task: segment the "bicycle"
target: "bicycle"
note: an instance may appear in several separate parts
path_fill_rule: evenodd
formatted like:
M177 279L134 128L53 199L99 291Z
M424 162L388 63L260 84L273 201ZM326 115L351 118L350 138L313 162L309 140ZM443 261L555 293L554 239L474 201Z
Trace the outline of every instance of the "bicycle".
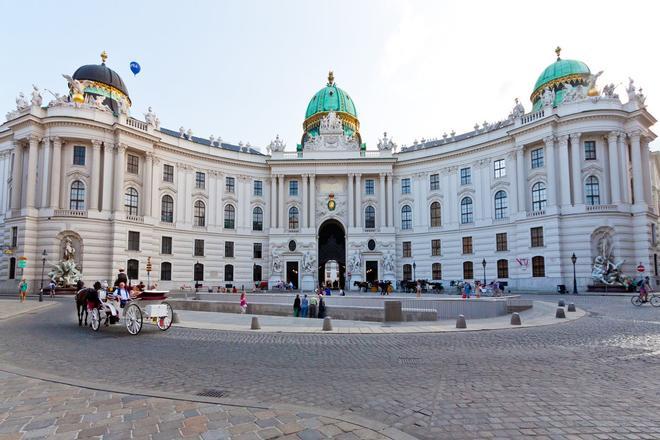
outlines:
M640 306L645 303L650 303L654 307L660 307L660 295L653 293L649 293L646 300L643 300L640 295L635 295L631 297L632 304L636 306Z

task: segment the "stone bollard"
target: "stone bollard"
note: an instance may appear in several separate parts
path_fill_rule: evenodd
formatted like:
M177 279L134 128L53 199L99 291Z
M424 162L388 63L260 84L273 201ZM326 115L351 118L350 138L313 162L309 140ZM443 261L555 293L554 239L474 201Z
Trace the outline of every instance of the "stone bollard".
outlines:
M323 321L323 324L322 331L331 331L333 330L332 326L332 322L330 317L325 317Z
M178 314L177 312L173 312L172 323L180 323L180 319Z
M253 316L251 320L251 330L257 330L261 329L258 318L259 317Z
M521 320L520 316L518 312L513 312L511 318L511 325L521 325Z
M558 307L556 311L556 318L566 318L565 312L563 308L562 307Z
M464 315L463 316L462 314L458 316L456 323L456 328L459 329L463 329L467 328L466 321Z
M565 301L563 300L559 300L558 302L558 306L560 307L564 307L565 305Z
M567 309L568 312L576 312L576 308L574 303L569 303Z

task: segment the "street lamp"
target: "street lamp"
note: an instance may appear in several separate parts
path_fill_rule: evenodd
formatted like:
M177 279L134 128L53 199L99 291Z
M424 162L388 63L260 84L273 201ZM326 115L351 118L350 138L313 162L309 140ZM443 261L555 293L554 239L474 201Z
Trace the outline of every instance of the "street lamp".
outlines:
M41 285L39 293L39 302L43 302L43 295L44 277L45 265L47 254L47 252L45 248L42 253L42 268L41 281Z
M573 294L577 295L578 293L577 289L576 274L576 264L577 258L574 252L571 257L571 259L573 266Z
M484 287L486 284L486 267L487 263L485 259L485 257L482 261L483 273L483 281Z
M413 281L417 282L416 275L416 263L414 260L412 264L413 272Z

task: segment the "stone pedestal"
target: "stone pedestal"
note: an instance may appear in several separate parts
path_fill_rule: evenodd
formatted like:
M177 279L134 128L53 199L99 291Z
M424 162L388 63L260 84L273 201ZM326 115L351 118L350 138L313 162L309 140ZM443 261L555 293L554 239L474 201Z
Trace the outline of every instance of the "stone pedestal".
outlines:
M348 289L351 291L355 291L359 290L359 287L354 285L355 282L361 282L363 281L362 276L361 274L352 274L350 278L349 279L349 284Z
M315 289L316 285L313 275L309 274L303 274L301 283L301 287L302 291L312 291Z
M274 274L270 276L268 282L268 287L271 291L274 287L274 286L282 282L282 279L280 274Z
M384 301L384 322L402 322L403 320L402 306L401 301Z

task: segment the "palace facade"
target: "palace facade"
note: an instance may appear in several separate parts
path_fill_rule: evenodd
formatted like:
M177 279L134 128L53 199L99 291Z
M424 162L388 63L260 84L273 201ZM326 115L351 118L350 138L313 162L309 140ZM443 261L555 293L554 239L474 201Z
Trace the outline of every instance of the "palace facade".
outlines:
M656 229L659 208L660 160L647 146L656 136L649 128L657 121L646 109L645 98L632 81L617 95L613 84L597 89L596 76L581 62L558 57L542 73L532 90L530 112L518 102L506 119L478 125L470 133L452 133L399 148L385 134L373 150L363 143L355 104L349 94L337 86L331 71L326 85L313 96L307 107L300 144L290 149L277 137L264 154L250 146L194 136L190 130L165 130L150 107L143 121L130 116L130 96L121 78L104 62L80 67L68 80L69 92L45 104L37 87L28 98L21 94L0 130L0 217L5 252L0 262L0 284L12 291L23 274L36 287L42 278L42 259L45 251L45 272L62 257L65 240L75 248L75 260L85 282L112 278L122 266L132 280L156 280L161 288L178 288L198 281L206 286L233 286L250 288L262 281L272 285L284 280L307 290L328 281L351 288L356 281L387 280L451 280L498 279L519 290L554 290L560 283L572 287L574 267L580 289L593 282L594 264L634 275L639 264L654 278L658 271ZM28 257L26 269L16 267L19 257Z

